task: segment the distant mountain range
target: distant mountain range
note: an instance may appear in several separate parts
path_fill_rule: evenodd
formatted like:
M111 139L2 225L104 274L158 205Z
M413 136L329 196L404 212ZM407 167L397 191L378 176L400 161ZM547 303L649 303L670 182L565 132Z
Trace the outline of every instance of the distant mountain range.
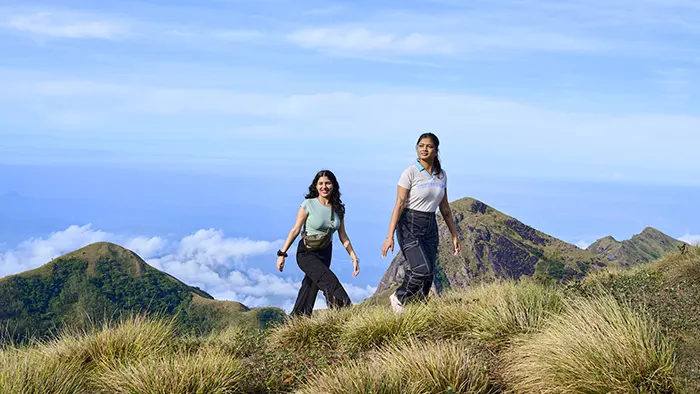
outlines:
M212 296L198 288L189 286L169 275L150 266L133 252L115 244L100 241L54 259L38 268L0 279L0 326L14 341L32 337L43 337L65 326L84 327L131 313L144 313L177 316L176 321L181 329L204 332L233 325L252 327L264 327L270 323L284 318L284 311L278 308L263 308L251 309L238 302L214 300Z
M128 314L141 312L174 316L181 329L203 333L235 325L247 327L267 327L270 323L282 321L286 315L282 309L272 307L251 309L238 302L216 300L210 295L150 266L133 252L113 243L98 242L59 257L38 268L0 279L0 337L9 336L15 340L47 336L64 326L83 327ZM450 233L442 218L438 215L440 243L434 291L449 287L464 287L498 278L518 279L525 276L544 281L565 281L585 276L589 272L606 266L626 268L655 260L668 252L676 250L684 243L649 227L630 239L619 242L611 237L605 237L592 244L585 250L539 231L475 199L464 198L450 203L462 243L462 253L453 257ZM382 277L375 294L368 302L388 295L404 274L403 257L399 251Z
M443 219L438 215L440 243L434 290L450 287L467 287L474 284L499 278L518 279L524 275L538 280L563 281L582 277L590 271L604 267L617 267L626 268L655 260L667 252L676 251L684 243L650 227L628 240L619 242L611 237L605 237L592 244L585 250L539 231L473 198L464 198L450 203L462 244L462 252L458 257L452 254L451 235ZM386 295L403 277L405 260L399 250L380 281L374 296Z

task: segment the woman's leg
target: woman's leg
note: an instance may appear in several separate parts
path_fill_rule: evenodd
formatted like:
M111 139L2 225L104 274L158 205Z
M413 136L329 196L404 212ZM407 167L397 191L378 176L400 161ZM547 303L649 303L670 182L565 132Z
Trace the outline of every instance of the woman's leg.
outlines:
M426 296L432 284L434 265L437 250L430 230L432 226L430 215L417 214L411 211L405 211L399 222L398 238L400 247L404 257L407 261L404 278L394 294L402 305L418 295Z
M293 309L290 315L297 316L302 315L307 316L311 316L315 302L319 289L319 288L311 279L308 275L305 275L302 281L300 289Z
M316 295L319 289L324 293L329 308L333 308L347 306L351 304L351 300L335 274L329 269L332 256L332 245L317 251L311 251L298 254L298 264L301 270L306 274L305 279L309 278L307 289L316 290L313 294L313 300L310 292L304 294L304 301L298 298L297 302L304 305L298 309L311 312Z

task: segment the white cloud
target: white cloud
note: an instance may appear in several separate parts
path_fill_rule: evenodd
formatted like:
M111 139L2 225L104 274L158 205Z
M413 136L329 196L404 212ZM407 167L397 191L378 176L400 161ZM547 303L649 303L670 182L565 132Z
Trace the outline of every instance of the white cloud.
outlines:
M158 237L136 237L126 242L124 246L128 249L133 251L140 256L145 259L147 259L155 255L161 251L165 246L165 242L162 238Z
M690 234L688 233L683 236L678 238L678 239L691 245L699 245L700 243L700 234Z
M575 244L578 248L585 249L592 244L592 242L584 240L581 240L577 242Z
M47 109L73 107L94 115L101 113L106 122L143 114L170 117L173 123L181 116L246 116L259 117L275 127L254 129L257 139L265 132L279 139L309 140L321 137L351 142L370 137L375 143L364 148L367 155L387 158L382 143L429 130L435 131L446 143L440 148L454 168L474 168L474 163L480 163L478 171L486 174L515 176L562 177L573 179L637 182L699 183L700 156L696 155L695 147L700 141L700 117L674 114L619 114L554 110L546 107L466 94L430 93L380 93L358 94L346 92L332 92L313 94L254 94L229 90L178 89L73 81L41 81L13 85L0 100L12 106L22 102ZM223 142L251 135L250 128L241 127L211 137ZM207 147L207 154L225 158L232 153L223 145ZM289 155L289 150L274 151L272 145L266 153L267 157ZM174 131L170 128L154 128L138 132L155 134ZM477 147L467 155L462 154L464 146ZM498 149L493 149L493 141L499 141ZM332 137L326 132L330 129L334 130ZM208 132L201 129L202 137ZM196 153L189 149L190 156Z
M346 290L352 301L356 303L361 301L371 296L376 291L377 287L375 286L366 285L365 287L356 286L351 284L348 284L343 286Z
M44 12L32 13L12 16L6 24L9 27L22 32L44 37L61 38L71 38L76 39L81 38L114 39L125 34L128 30L127 26L119 23L68 13Z
M276 249L281 246L281 241L274 242L262 241L253 241L246 238L242 239L237 238L233 239L225 237L223 231L212 229L207 230L198 230L197 232L182 239L179 246L178 255L188 259L195 260L201 264L213 267L224 266L243 260L248 256L265 253Z
M388 52L400 54L418 55L423 54L448 54L454 51L452 45L444 39L418 33L402 34L379 33L361 28L311 28L292 32L287 38L292 42L306 48L346 52Z

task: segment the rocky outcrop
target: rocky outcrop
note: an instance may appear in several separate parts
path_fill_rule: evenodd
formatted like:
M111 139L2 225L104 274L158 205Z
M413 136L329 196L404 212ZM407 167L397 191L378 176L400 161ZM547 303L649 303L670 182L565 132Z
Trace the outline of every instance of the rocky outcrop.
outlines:
M462 246L462 252L457 256L453 256L450 231L438 213L438 219L440 244L433 291L438 291L447 287L467 287L473 284L498 278L518 279L524 276L545 280L565 281L582 277L592 270L611 265L630 265L631 260L648 262L671 250L677 250L677 241L656 230L650 228L628 241L618 242L609 236L598 241L585 250L541 232L473 198L463 198L450 204ZM399 250L378 285L375 295L385 292L400 282L404 274L405 260Z

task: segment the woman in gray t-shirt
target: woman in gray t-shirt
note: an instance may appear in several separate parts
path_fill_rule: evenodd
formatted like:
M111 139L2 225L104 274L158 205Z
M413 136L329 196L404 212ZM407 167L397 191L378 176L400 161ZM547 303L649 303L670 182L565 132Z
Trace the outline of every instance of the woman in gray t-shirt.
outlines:
M330 269L332 254L332 236L336 231L341 242L350 256L354 267L353 276L357 276L359 272L359 262L345 229L345 208L340 198L339 184L334 174L326 169L317 173L309 187L309 191L299 209L295 225L290 232L284 246L278 252L277 268L282 273L287 251L298 235L302 232L302 227L309 237L325 237L326 242L320 242L318 246L311 242L307 245L303 235L298 245L296 254L297 264L305 274L291 315L311 315L313 310L318 291L321 290L324 294L329 308L343 307L351 305L351 300L337 277Z
M439 139L433 133L425 133L419 137L416 148L418 157L414 163L404 170L398 182L396 203L391 217L388 235L382 246L382 257L385 258L388 250L394 251L394 231L396 233L401 250L408 264L403 280L395 292L390 297L391 306L398 314L402 311L404 303L417 297L426 297L432 285L439 243L436 218L436 212L439 208L451 233L455 255L461 251L460 242L447 197L447 175L439 160Z

